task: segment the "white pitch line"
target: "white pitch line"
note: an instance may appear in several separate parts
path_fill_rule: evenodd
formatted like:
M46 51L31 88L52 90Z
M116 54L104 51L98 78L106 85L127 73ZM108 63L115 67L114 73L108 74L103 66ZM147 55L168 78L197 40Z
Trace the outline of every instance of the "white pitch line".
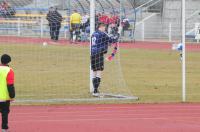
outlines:
M136 117L138 118L131 117L133 118L127 117L121 117L119 118L96 118L80 119L82 118L76 119L40 119L30 120L32 119L24 120L19 120L15 121L17 120L13 121L15 120L10 120L10 122L17 123L33 122L38 122L36 123L41 122L67 122L82 121L110 121L108 120L112 121L115 120L113 121L126 120L137 120L135 121L142 120L169 120L170 122L175 120L175 121L179 119L175 118L177 119L160 117L153 118L151 117ZM181 120L179 121L186 119L184 120L190 119L192 119L188 117L189 118L181 118ZM195 118L191 118L193 119L200 119L200 117L195 117ZM187 123L186 121L185 123ZM200 128L200 125L199 126Z
M18 112L16 109L16 111L12 110L10 111L17 115L18 114L23 114L21 115L30 114L57 114L62 113L60 114L67 113L65 114L70 113L68 114L73 113L88 113L92 112L99 113L114 113L112 112L116 113L131 112L137 112L135 113L141 112L138 114L144 113L142 114L149 113L167 113L165 114L169 113L170 115L170 111L172 111L176 113L177 112L183 114L187 113L189 114L200 113L200 110L198 109L191 108L187 109L182 108L178 109L169 109L171 110L167 109L158 109L160 108L156 109L156 108L148 110L149 109L141 109L143 108L139 109L111 109L99 110L93 109L95 110L86 109L82 110L84 109L75 109L77 110L73 109L63 109L63 111L59 111L60 109L55 108L54 110L50 109L46 108L48 109L43 109L37 112L38 111L33 111L33 109L30 111L29 112L24 109L23 110L22 112Z
M20 122L18 123L23 122L21 123L28 122L58 122L63 121L61 122L66 121L98 121L109 120L113 121L114 120L165 120L169 118L136 118L124 117L126 118L122 117L120 118L96 118L80 119L81 118L77 119L42 119L30 120L32 119L24 120L18 120L16 121L12 120L9 122Z

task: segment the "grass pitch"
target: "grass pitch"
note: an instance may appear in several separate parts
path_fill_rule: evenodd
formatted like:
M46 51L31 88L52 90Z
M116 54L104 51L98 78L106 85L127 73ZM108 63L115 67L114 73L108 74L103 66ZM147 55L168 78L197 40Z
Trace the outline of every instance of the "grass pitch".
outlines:
M69 45L61 46L52 45L44 46L41 44L0 44L0 53L9 53L12 57L11 67L15 70L15 84L17 92L17 99L33 100L37 99L42 100L65 98L92 98L88 92L89 88L89 48L86 46ZM120 57L120 61L115 61L108 63L106 61L105 70L103 74L101 86L103 90L110 90L110 92L126 93L130 94L130 92L141 99L135 102L145 103L148 102L152 103L169 102L181 102L182 90L182 83L181 62L179 59L179 53L172 51L145 50L143 49L125 49L121 48ZM200 102L200 82L199 84L200 72L199 68L200 66L200 53L196 52L187 52L186 65L187 71L186 76L187 80L186 84L187 92L187 102ZM102 102L107 104L107 101ZM120 103L115 101L113 103Z

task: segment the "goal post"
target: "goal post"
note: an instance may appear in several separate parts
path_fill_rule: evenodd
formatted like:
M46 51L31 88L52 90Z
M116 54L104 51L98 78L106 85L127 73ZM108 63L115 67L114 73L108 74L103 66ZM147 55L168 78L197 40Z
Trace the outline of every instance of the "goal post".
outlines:
M195 30L194 28L195 32L195 38L197 41L198 43L200 39L200 23L195 23Z
M185 0L182 0L182 9L181 7L182 11L182 42L183 46L182 57L182 102L185 102L186 100L186 55L185 40L185 35L186 31L185 33L186 30L185 27L186 29L185 24L186 26L185 21L186 17L185 16L186 10L185 12L186 7L185 9L186 5L184 4L186 4Z
M93 32L94 34L95 28L95 0L91 0L90 3L90 44L91 42L91 38ZM90 66L90 70L89 68L90 72L90 77L89 75L90 81L90 92L91 94L94 90L92 82L92 76L91 63ZM91 50L91 43L90 45L90 52ZM91 53L90 54L91 56Z

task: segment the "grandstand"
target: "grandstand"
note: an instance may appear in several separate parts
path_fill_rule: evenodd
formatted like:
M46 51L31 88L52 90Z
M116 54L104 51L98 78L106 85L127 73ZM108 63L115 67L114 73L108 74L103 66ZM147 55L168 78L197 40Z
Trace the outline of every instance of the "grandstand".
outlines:
M160 39L168 40L171 41L171 39L180 39L180 24L181 10L180 6L181 0L140 0L134 1L126 0L120 5L120 0L107 0L99 1L101 0L96 0L96 8L97 12L121 12L122 15L130 19L131 26L129 31L127 31L124 39L129 40ZM22 1L8 0L11 6L15 8L16 12L16 16L13 19L12 25L9 24L9 21L4 21L1 20L1 24L5 22L6 26L7 27L15 32L19 29L22 35L24 30L17 28L18 19L21 19L20 23L22 24L27 24L27 25L36 23L34 32L30 31L30 34L26 34L29 36L41 36L41 23L37 23L40 21L44 21L43 31L44 31L43 35L47 36L48 29L46 20L44 19L49 7L53 6L57 7L62 15L66 17L74 10L72 9L77 9L81 12L85 12L89 13L89 0L77 0L76 2L68 0L65 1L61 0L54 1L50 0L40 1L42 0L24 0ZM187 39L194 41L194 31L195 23L199 21L199 7L198 1L188 0L188 3L186 7L186 16L187 20L186 27L186 35L191 38ZM62 37L66 37L67 23L67 18L65 23L64 21L61 31ZM6 31L5 25L4 28L1 28L0 31L2 34ZM121 7L122 11L117 7ZM145 32L143 29L145 25Z
M71 13L73 9L78 9L80 13L81 12L89 12L88 7L89 9L89 1L87 0L78 0L77 2L73 2L69 0L68 1L64 1L60 0L54 1L49 0L43 1L38 0L22 1L25 3L9 0L11 1L8 0L12 7L14 7L17 12L14 18L12 18L12 25L9 24L10 20L8 21L1 21L1 23L6 22L3 24L7 24L6 27L9 27L9 31L11 28L14 32L17 31L21 33L19 34L23 34L23 30L27 31L27 29L22 29L26 27L30 27L29 24L35 24L34 31L35 32L29 31L30 35L26 33L26 35L40 36L41 23L38 22L44 21L44 27L43 25L44 31L44 36L49 35L48 34L48 33L45 35L45 32L48 32L47 22L44 18L50 6L54 6L58 8L60 13L64 16L66 16ZM131 24L130 31L132 32L134 31L135 19L139 22L152 15L152 11L156 9L156 12L161 12L160 5L161 5L160 0L152 1L153 0L147 1L148 0L134 1L136 2L125 0L127 1L123 1L122 5L123 14L130 19ZM109 12L120 12L119 8L115 8L120 6L120 1L118 0L102 0L104 1L97 0L96 9L99 12L104 12L102 11ZM68 27L66 26L66 22L64 22L61 30L62 36L61 34L62 37L66 36L65 31ZM6 28L1 28L1 33L5 32ZM127 37L124 39L129 39L129 33L125 33ZM23 26L23 28L20 28L21 23ZM20 18L20 24L17 24L19 21ZM133 34L131 37L133 38ZM159 5L157 6L154 5Z

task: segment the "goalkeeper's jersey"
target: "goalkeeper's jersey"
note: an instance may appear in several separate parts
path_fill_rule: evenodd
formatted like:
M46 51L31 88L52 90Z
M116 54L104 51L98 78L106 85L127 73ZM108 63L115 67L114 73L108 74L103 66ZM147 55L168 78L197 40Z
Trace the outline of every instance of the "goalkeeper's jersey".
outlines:
M111 37L110 37L104 32L98 30L96 31L92 34L91 41L91 55L93 55L101 53L107 53L108 47L108 46L110 43L114 43L118 41L116 40L119 38Z

